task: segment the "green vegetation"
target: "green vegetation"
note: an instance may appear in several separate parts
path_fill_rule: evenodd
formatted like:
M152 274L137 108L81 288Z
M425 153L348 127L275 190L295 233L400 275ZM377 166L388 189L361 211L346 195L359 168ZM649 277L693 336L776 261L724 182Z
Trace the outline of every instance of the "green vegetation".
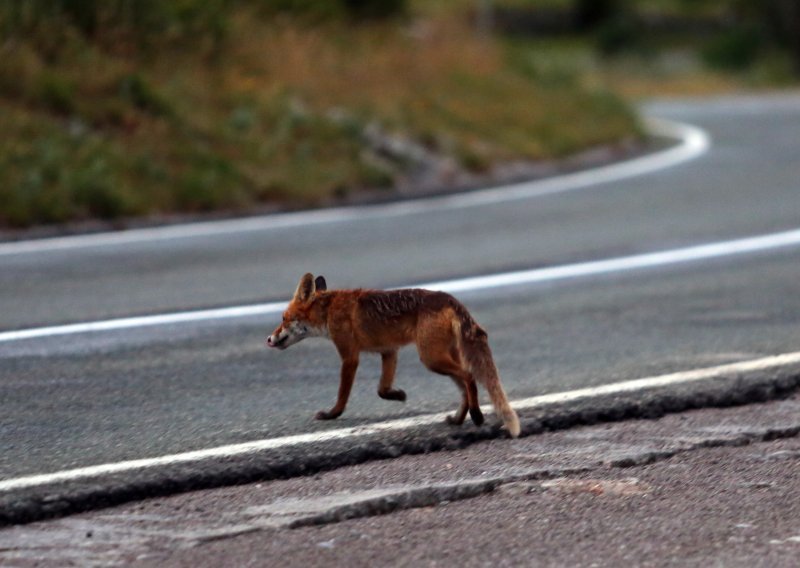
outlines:
M481 173L504 161L560 158L589 147L628 140L640 134L635 116L614 92L629 97L695 93L795 83L800 63L800 12L792 0L493 0L155 0L6 0L0 4L0 192L0 227L203 212L243 212L274 204L293 207L319 204L366 189L390 188L409 171L409 159L381 151L367 132L382 132L439 155L451 156L462 169ZM474 20L494 21L494 35L481 34Z
M366 189L390 188L411 169L404 155L386 155L367 133L382 132L439 155L451 156L462 169L481 173L504 161L560 158L589 147L632 139L640 134L635 116L619 97L697 93L795 83L800 63L800 9L794 0L485 0L4 0L0 10L0 227L26 227L35 224L201 212L244 212L275 204L292 207L320 204ZM494 21L494 35L479 32Z
M792 0L603 0L494 0L499 31L508 31L508 47L514 61L536 75L589 88L609 89L628 97L704 94L735 90L779 87L796 84L800 70L800 3Z
M466 10L454 3L352 0L6 0L0 10L0 227L26 227L34 224L214 211L243 212L268 205L309 206L365 189L390 188L409 165L401 157L380 155L364 135L373 126L438 153L450 155L465 169L483 171L499 161L551 159L639 135L636 119L623 103L604 91L543 80L509 63L500 41L477 35Z

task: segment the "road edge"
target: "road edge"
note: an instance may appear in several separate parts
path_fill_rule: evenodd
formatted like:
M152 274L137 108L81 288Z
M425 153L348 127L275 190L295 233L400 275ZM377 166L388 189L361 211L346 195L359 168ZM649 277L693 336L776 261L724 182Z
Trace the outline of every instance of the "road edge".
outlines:
M88 479L48 484L0 493L0 526L22 524L105 508L129 502L198 490L302 476L374 460L438 451L457 450L482 441L506 437L506 433L492 420L480 429L468 424L459 429L437 424L395 431L389 435L377 433L353 439L342 438L248 453L201 463L182 463L134 472L115 473ZM800 361L795 360L786 365L750 371L731 371L722 375L678 384L647 386L642 390L621 390L559 400L556 393L550 403L521 410L522 436L586 425L635 419L654 419L665 415L699 408L735 406L783 398L800 389Z
M212 221L201 221L133 229L0 242L0 257L144 243L181 239L212 237L229 234L239 234L291 227L346 222L368 218L386 218L414 215L422 212L449 209L463 209L495 203L509 202L576 190L658 172L694 159L706 153L711 144L710 135L699 127L678 121L645 116L643 120L648 136L654 139L667 139L677 141L665 148L597 166L548 177L431 196L369 204L351 205Z

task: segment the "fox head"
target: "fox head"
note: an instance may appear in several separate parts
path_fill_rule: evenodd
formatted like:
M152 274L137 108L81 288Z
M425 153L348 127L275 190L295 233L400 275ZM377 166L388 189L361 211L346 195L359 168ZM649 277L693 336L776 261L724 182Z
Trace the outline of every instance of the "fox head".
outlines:
M313 308L314 301L318 292L324 291L328 288L324 277L318 276L315 280L312 274L308 273L301 278L293 297L283 314L282 322L266 340L267 346L283 350L308 337L323 336L327 334L327 324L321 316Z

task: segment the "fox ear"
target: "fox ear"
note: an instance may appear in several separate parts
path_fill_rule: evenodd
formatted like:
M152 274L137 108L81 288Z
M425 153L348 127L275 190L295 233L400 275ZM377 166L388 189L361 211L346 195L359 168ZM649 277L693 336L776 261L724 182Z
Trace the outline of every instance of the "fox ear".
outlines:
M327 284L325 279L323 276L319 276L315 279L315 283L316 291L323 291L327 290Z
M293 301L297 301L303 303L308 303L315 292L315 284L313 275L307 272L300 280L300 281L294 295Z

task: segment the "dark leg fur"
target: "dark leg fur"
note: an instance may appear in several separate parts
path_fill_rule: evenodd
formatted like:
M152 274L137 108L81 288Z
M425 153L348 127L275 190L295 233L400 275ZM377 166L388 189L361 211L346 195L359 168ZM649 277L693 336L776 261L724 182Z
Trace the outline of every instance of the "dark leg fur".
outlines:
M319 420L327 420L334 419L341 415L345 409L353 384L357 368L359 363L358 354L346 356L343 356L340 378L340 382L336 405L329 411L319 411L314 417Z
M388 400L401 401L406 401L406 394L403 390L392 388L397 364L397 350L385 352L381 354L382 358L382 372L379 384L378 391L378 397Z
M475 382L470 373L461 367L455 360L449 358L432 363L423 361L430 370L435 373L450 376L453 381L457 384L462 392L462 402L456 414L448 419L448 423L460 425L464 420L468 409L472 422L479 426L483 423L484 419L478 403L477 387Z
M477 387L475 382L470 373L470 379L467 385L467 390L469 401L469 411L471 419L476 426L481 426L484 422L484 417L479 405Z
M462 396L462 400L458 409L454 415L450 415L446 417L445 422L451 425L462 425L465 419L468 409L468 403L466 390L462 381L456 378L451 376L451 378L461 392Z

